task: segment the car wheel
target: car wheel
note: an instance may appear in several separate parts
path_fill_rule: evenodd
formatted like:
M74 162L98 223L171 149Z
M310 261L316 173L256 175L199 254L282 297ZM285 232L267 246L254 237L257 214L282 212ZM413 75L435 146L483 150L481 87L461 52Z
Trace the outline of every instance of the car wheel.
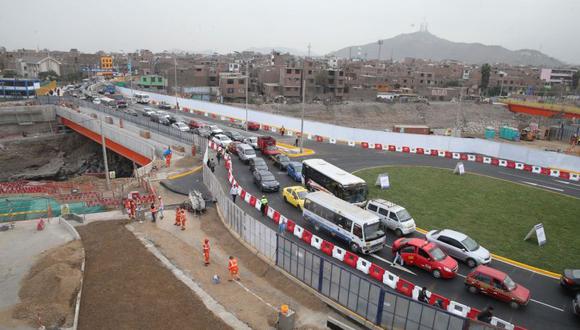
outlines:
M283 198L284 202L288 203L287 197L285 196L283 196Z
M396 229L395 232L396 236L399 237L403 236L403 234L401 230L400 229Z
M520 303L519 305L516 301L511 301L509 304L512 309L517 309L520 307Z
M479 291L479 289L477 287L469 285L468 288L467 286L469 292L473 294L477 294Z
M359 244L353 243L351 243L350 246L351 251L355 253L358 253L360 249L358 245Z
M438 279L441 278L441 274L440 270L436 269L432 272L433 277Z
M477 266L477 262L474 259L470 258L466 260L466 264L467 262L468 267L473 268Z

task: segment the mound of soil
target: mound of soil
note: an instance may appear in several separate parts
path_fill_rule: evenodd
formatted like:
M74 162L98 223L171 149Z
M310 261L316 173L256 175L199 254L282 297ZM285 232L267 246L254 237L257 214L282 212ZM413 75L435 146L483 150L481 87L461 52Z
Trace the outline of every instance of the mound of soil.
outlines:
M19 294L21 301L13 310L12 318L26 321L32 326L38 326L38 320L45 326L72 326L74 313L75 300L80 287L81 273L80 269L83 256L81 241L72 241L61 246L49 250L43 253L22 282Z

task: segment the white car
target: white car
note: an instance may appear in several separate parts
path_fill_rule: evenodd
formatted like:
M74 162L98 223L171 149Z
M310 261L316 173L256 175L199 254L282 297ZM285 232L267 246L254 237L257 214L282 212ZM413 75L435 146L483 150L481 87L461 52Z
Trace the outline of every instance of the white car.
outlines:
M143 115L147 117L151 117L151 115L156 114L156 111L151 108L145 107L143 110Z
M212 134L215 135L219 134L223 134L224 131L221 129L216 125L210 125L209 128Z
M252 136L243 139L243 143L247 144L254 148L254 149L258 149L258 145L257 143L258 139L256 136Z
M416 225L414 220L404 207L383 199L373 199L366 204L365 209L379 216L383 226L395 232L398 237L410 234L416 230Z
M429 242L433 242L449 255L457 260L465 262L468 266L472 268L482 264L487 264L491 262L491 256L489 251L481 246L475 241L465 234L449 229L445 229L441 230L432 230L426 234L426 238Z
M224 148L228 146L232 141L230 138L225 135L221 134L216 134L212 139L213 142L219 145Z
M172 127L177 129L181 131L182 132L189 132L190 130L189 126L183 122L182 121L178 121L171 125Z
M101 102L100 98L94 98L92 101L92 103L97 104L101 104Z

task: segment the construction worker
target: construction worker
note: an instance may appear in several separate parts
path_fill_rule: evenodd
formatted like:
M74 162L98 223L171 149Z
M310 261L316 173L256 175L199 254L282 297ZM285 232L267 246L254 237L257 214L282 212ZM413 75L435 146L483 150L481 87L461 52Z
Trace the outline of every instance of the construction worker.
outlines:
M268 199L267 199L265 195L262 195L261 200L260 198L261 205L261 209L260 209L263 215L266 216L267 214Z
M151 211L152 222L155 223L156 221L157 209L154 203L151 203L150 209Z
M135 220L136 212L136 204L134 200L130 200L129 204L130 206L130 218L134 220Z
M239 274L239 270L237 260L232 256L229 257L228 269L230 273L230 277L229 281L237 280L239 281L240 279Z
M159 209L158 213L161 220L162 219L164 218L164 203L161 196L159 194L158 199L159 205Z
M209 239L207 238L205 238L202 248L203 248L204 261L204 265L207 266L210 264L210 250Z
M179 207L177 207L175 214L175 221L174 225L177 226L181 226L181 208Z
M124 207L126 212L129 217L130 217L130 201L127 197L127 199L125 199L124 203Z
M166 167L168 168L170 167L172 154L171 148L169 145L168 147L163 153L164 158L165 156Z
M186 217L185 208L182 208L180 212L181 214L181 230L183 231L185 230L186 222L187 218Z

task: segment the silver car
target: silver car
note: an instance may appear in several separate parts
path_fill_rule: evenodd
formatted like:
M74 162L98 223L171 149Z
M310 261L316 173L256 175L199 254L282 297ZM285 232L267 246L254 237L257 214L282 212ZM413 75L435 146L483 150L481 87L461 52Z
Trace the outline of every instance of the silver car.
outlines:
M462 233L448 229L441 230L432 230L426 234L426 238L429 242L433 242L448 254L457 260L465 262L471 268L481 264L487 264L491 262L491 256L488 250L479 245L478 243L468 236Z

